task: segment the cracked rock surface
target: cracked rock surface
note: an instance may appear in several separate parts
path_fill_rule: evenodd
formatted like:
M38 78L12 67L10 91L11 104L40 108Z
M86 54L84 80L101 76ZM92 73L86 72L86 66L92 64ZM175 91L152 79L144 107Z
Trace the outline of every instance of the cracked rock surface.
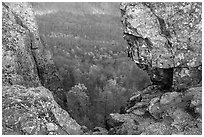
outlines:
M2 133L6 135L12 135L16 134L23 135L46 135L53 134L57 135L78 134L82 134L81 126L77 124L75 120L73 120L65 110L61 109L54 99L51 92L47 89L42 86L34 88L27 88L23 86L19 85L15 85L11 86L3 86L2 109L3 107L2 113L3 119L2 124L3 128Z
M52 54L46 49L46 46L41 39L38 32L38 28L30 3L3 3L2 4L2 133L6 135L28 135L67 134L82 134L81 126L74 120L70 116L70 115L57 104L53 96L53 91L56 91L60 86L60 81L52 59Z
M121 3L120 9L121 9L122 20L124 34L124 38L128 44L129 56L137 63L146 65L153 69L156 68L162 68L166 69L170 68L174 68L174 84L180 86L195 85L202 80L194 75L201 74L202 66L202 62L201 58L202 52L202 27L201 22L202 8L202 4L198 2L164 2L136 2L134 3ZM185 85L182 84L186 83Z
M200 95L202 91L202 87L194 87L189 89L182 93L180 92L167 92L163 94L158 94L154 97L149 96L149 100L143 100L143 95L145 98L145 94L152 94L147 92L148 89L153 95L155 92L159 93L158 89L153 87L143 90L146 92L140 92L142 98L141 100L133 99L140 96L138 95L132 97L127 105L125 114L121 114L115 113L111 114L107 124L110 126L109 134L127 134L134 135L132 134L151 135L175 135L173 134L180 135L178 134L187 135L198 135L202 134L202 108L201 97ZM142 107L144 113L134 113L136 112L140 112Z
M35 80L34 86L39 86L39 82L44 86L52 90L57 90L57 88L60 88L60 79L57 72L53 61L51 52L47 48L46 50L46 45L43 41L38 32L38 28L32 7L29 3L21 2L23 3L8 3L4 2L2 5L3 16L2 17L2 30L3 36L2 40L3 44L3 74L6 76L3 76L3 82L10 85L15 84L21 83L28 87ZM12 78L12 77L16 77L14 82ZM36 73L39 77L39 79L36 77Z

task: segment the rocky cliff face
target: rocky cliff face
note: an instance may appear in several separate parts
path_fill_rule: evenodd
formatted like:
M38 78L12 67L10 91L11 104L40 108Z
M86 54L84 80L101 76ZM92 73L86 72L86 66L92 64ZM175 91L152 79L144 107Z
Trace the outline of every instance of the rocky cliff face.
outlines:
M151 68L166 68L164 69L174 68L174 84L179 85L183 85L185 83L187 84L184 86L195 85L201 81L201 78L193 76L201 74L202 62L201 58L202 52L202 25L201 27L202 4L197 2L187 3L180 2L178 3L168 3L140 2L135 3L122 3L120 7L121 11L124 36L129 45L129 52L130 56L134 61L148 66ZM195 82L189 82L193 80Z
M53 62L51 53L46 49L46 45L41 39L38 32L38 29L31 5L27 3L3 3L3 52L3 60L8 63L14 63L10 65L12 66L5 65L3 71L12 71L16 65L16 69L20 68L19 70L13 70L13 77L20 77L21 74L25 77L25 81L33 83L32 79L36 81L35 83L39 83L39 79L41 84L50 89L55 90L60 87L59 79L58 74L55 67ZM22 82L23 78L19 78L18 81L14 82L10 81L8 76L4 78L5 83L15 84L19 82ZM13 57L13 62L7 60L8 55ZM40 78L32 78L38 75ZM14 57L15 58L20 61L15 61ZM25 82L24 85L30 85ZM28 70L24 70L24 68L27 69ZM35 71L36 72L30 72Z
M134 50L136 50L137 44L141 46L139 49L140 55L136 54L134 55L135 60L140 61L146 64L150 64L154 67L163 68L188 66L192 67L197 66L201 64L201 41L202 29L201 22L202 8L202 4L194 2L190 3L185 3L181 2L177 3L167 3L159 2L161 3L147 2L139 2L135 3L121 3L122 22L124 27L125 38L130 42L132 41L132 47L136 46ZM136 41L132 39L135 37ZM138 43L133 43L137 41ZM137 53L139 51L134 51Z
M18 16L13 13L13 12L6 3L3 3L2 9L3 13L2 18L2 52L2 63L3 85L9 85L20 84L26 86L37 86L41 85L37 70L36 64L33 55L32 57L31 44L31 39L29 30L28 30L22 26L22 22Z
M79 125L71 118L67 112L61 109L54 99L52 93L62 86L61 85L59 77L53 62L51 53L46 48L46 44L42 42L38 32L38 29L31 5L28 3L2 3L2 73L2 82L3 86L2 91L2 105L3 123L2 121L3 129L3 134L81 134L82 132ZM48 89L52 91L51 93Z
M202 98L201 100L202 88L200 87L195 87L189 89L183 93L177 92L168 92L164 94L160 91L154 87L149 87L149 88L137 93L132 97L130 99L125 110L122 114L115 113L111 114L107 121L107 126L109 130L109 134L123 134L134 135L132 134L141 135L198 135L202 134Z
M186 135L202 135L202 101L201 97L202 91L202 85L196 85L202 81L201 72L202 63L201 58L201 11L201 3L122 3L121 6L122 21L124 28L124 37L127 41L129 45L129 49L132 55L131 58L136 62L155 68L164 68L162 69L176 68L174 75L175 85L178 89L181 85L185 87L182 91L178 92L174 91L165 93L156 86L150 86L143 90L136 92L134 96L131 97L125 109L119 114L111 114L107 122L107 126L109 130L109 134L115 134L160 135L173 135L177 134ZM191 87L186 90L187 87Z
M19 85L13 85L11 86L3 86L2 101L2 129L2 133L6 135L61 135L65 135L70 134L68 135L82 134L81 126L74 120L70 116L65 110L61 109L54 99L52 94L49 90L42 86L36 87L31 87L27 88L23 86Z

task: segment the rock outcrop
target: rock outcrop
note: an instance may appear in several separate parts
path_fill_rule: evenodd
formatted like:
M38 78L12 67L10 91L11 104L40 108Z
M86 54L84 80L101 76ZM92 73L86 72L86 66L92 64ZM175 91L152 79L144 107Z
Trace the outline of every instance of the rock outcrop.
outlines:
M39 35L35 18L32 10L32 6L28 3L2 3L2 86L2 133L6 135L44 135L84 134L88 134L103 135L107 134L144 135L171 135L176 134L191 135L198 135L202 134L202 90L201 85L194 87L192 86L201 83L201 47L201 38L200 7L198 3L185 4L179 3L180 5L173 3L125 3L121 5L122 19L127 40L134 49L134 44L143 44L143 47L148 46L152 46L152 53L158 50L168 54L162 54L161 58L157 56L147 56L152 54L144 54L143 62L147 62L151 60L152 65L156 67L166 68L177 67L179 71L174 79L177 83L176 87L184 86L183 90L167 91L164 92L156 86L151 86L141 91L136 92L130 99L122 114L115 113L110 115L106 120L106 129L99 127L94 128L92 132L88 131L87 127L81 126L74 120L70 116L66 111L61 108L57 102L63 101L63 97L66 98L65 94L63 95L61 91L61 85L59 76L52 59L52 55L46 48L46 44ZM190 22L186 16L182 17L183 13L192 11L196 13L189 16L197 17ZM71 99L77 92L73 91L66 95ZM191 29L182 28L185 19L187 19L187 26ZM176 30L172 28L172 24L176 24L182 30ZM80 104L82 107L80 112L84 112L85 101ZM84 100L88 100L83 91L79 97L85 97ZM180 15L176 12L181 12L181 16L172 16L172 13ZM169 53L169 49L175 50L175 54ZM179 44L184 54L177 49ZM184 43L187 39L187 50ZM141 20L137 20L139 16L142 16ZM145 22L147 22L147 26L142 26ZM164 46L173 46L168 49ZM189 35L183 34L190 31ZM140 11L146 11L140 15ZM178 17L183 19L179 21ZM68 100L67 106L70 105ZM187 89L185 87L192 87Z
M4 3L3 1L2 6L2 76L2 120L3 134L11 134L9 135L18 134L82 134L81 126L74 120L70 117L68 113L59 106L54 99L53 95L61 86L60 80L57 71L53 62L51 53L46 48L46 44L41 39L38 32L38 27L32 10L32 6L28 3Z
M6 3L3 3L2 10L2 63L2 79L3 85L11 85L18 84L26 86L40 86L41 84L38 74L37 67L33 55L32 57L31 45L31 41L30 32L20 25L18 24L22 24L21 20L16 16Z
M200 78L202 67L202 27L201 22L202 8L202 4L198 2L190 2L186 3L182 2L177 2L171 3L165 2L137 2L133 3L121 3L121 10L122 20L124 35L125 40L128 42L129 56L136 62L140 64L148 66L150 75L151 78L151 71L160 71L154 68L162 68L162 70L174 68L174 84L179 90L182 86L185 87L195 85L201 82L201 76ZM152 76L154 78L158 76Z
M202 87L197 87L191 88L182 93L180 92L169 92L163 93L157 89L153 86L146 89L142 91L131 97L127 105L125 114L110 114L107 124L110 129L108 134L131 134L154 135L164 135L181 134L190 135L188 134L194 135L198 135L202 134L202 108L201 97Z
M54 91L61 87L60 84L60 80L53 61L50 51L46 49L46 45L41 39L38 32L38 28L32 8L29 3L2 3L3 13L2 20L3 20L2 24L3 42L3 82L8 85L17 84L21 83L26 86L30 86L34 84L34 86L38 86L40 82L44 86ZM39 78L35 77L38 76Z
M27 88L21 85L14 85L10 86L3 86L2 106L3 110L2 111L2 125L3 129L2 133L6 135L15 135L13 134L22 135L54 135L52 134L59 135L67 135L82 134L81 126L77 124L75 120L73 120L65 110L61 109L54 99L51 92L43 86Z
M110 129L108 134L129 134L152 135L202 135L202 88L201 84L202 78L201 74L202 66L202 62L201 58L202 52L202 46L201 37L202 33L201 24L201 3L142 3L138 2L136 3L122 3L121 6L122 22L124 29L124 37L127 41L129 46L129 55L137 64L147 66L146 71L148 72L150 68L153 73L164 73L165 70L171 69L174 70L174 78L163 76L170 79L174 80L174 89L164 90L156 85L150 86L141 91L138 91L130 98L123 114L111 114L107 121L107 125ZM160 80L161 82L162 78L158 78Z

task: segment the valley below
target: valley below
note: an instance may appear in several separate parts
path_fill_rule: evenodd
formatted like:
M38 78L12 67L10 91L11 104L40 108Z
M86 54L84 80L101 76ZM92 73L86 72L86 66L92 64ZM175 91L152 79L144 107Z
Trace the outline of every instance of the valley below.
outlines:
M196 47L191 49L199 58L195 61L196 67L184 70L176 66L173 72L181 77L171 78L178 81L176 85L171 89L165 90L156 85L152 80L152 75L155 79L159 79L158 83L162 83L163 73L162 68L151 67L160 73L158 78L149 72L149 69L142 69L130 54L131 41L135 42L135 38L145 46L151 46L160 40L164 40L163 31L158 34L154 29L165 30L160 20L150 27L141 29L150 29L147 31L138 31L134 30L134 23L137 11L136 4L129 3L125 4L108 2L42 2L20 3L6 3L2 3L3 15L2 33L3 49L2 61L3 83L2 93L3 134L62 135L74 135L78 134L93 135L156 135L185 134L189 135L202 134L202 63L199 48L200 33L199 29L191 35L195 35L189 43L197 40ZM180 39L180 34L170 31L174 40L163 43L165 46L171 42L174 43L184 42ZM169 3L161 5L153 3L156 12L159 8L158 14L168 6L177 9L175 5L169 5ZM152 14L151 17L141 18L138 28L145 24L142 21L153 17L158 18L156 14ZM194 55L190 52L187 52L181 48L185 56L183 60L192 59L188 53ZM150 38L142 38L142 33L153 36ZM128 33L133 36L128 39L123 36ZM164 18L171 23L167 17L171 16L166 12ZM153 10L146 9L147 13L153 12ZM179 17L185 13L178 13ZM133 23L126 23L125 19ZM167 52L161 48L161 52ZM132 27L135 32L132 34ZM186 77L187 70L189 75Z

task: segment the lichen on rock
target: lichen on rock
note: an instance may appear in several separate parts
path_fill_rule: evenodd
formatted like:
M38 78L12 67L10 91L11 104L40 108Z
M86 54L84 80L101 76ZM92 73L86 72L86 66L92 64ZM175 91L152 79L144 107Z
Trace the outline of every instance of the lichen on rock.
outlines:
M161 3L147 2L139 2L135 3L121 3L122 22L124 26L124 36L128 41L132 40L131 46L133 46L134 50L140 50L134 52L139 54L134 54L138 60L136 61L141 61L144 63L151 63L152 67L165 68L180 66L192 66L190 67L198 66L201 62L200 58L201 56L201 36L202 32L201 27L201 3L192 2L190 3L185 3L181 2L177 3L167 3L159 2ZM135 40L131 39L135 37Z
M185 83L190 79L195 82L189 83L184 85L189 87L189 86L198 84L202 80L198 77L196 78L192 75L199 74L201 75L201 71L199 72L192 68L197 68L202 69L202 63L201 59L202 53L202 28L201 26L202 4L198 2L171 2L173 3L165 2L132 2L130 3L121 3L120 7L121 11L124 37L128 44L129 57L137 63L149 66L154 72L154 68L161 68L163 69L174 68L174 84L179 85Z
M45 43L42 42L38 32L38 28L35 17L32 10L32 6L28 3L20 2L11 3L3 2L2 5L2 87L2 133L6 135L17 135L15 134L25 135L70 134L82 134L81 126L74 120L70 117L68 113L59 106L54 98L53 93L57 92L60 87L60 80L52 58L52 55L46 47Z
M31 70L35 70L39 78L41 84L48 88L49 89L54 91L61 87L60 79L57 71L53 61L51 52L47 49L47 44L43 43L41 38L38 32L38 28L37 24L32 7L30 3L21 2L11 3L3 3L3 30L5 30L5 34L3 31L3 47L9 44L10 46L8 47L16 47L15 41L19 43L18 49L20 50L17 58L20 59L25 56L25 58L19 61L20 66L22 61L29 62L34 62L35 64L35 69L29 69ZM25 40L22 39L24 38L18 38L24 33ZM26 64L24 65L30 67L28 66L34 67L34 66L30 64ZM27 61L30 57L32 61ZM24 42L25 46L23 48L22 46ZM14 37L14 40L10 39ZM29 72L25 74L29 75ZM23 69L27 67L22 67ZM15 35L19 35L20 36L15 36ZM11 44L13 45L15 46L11 46ZM28 54L30 55L25 55Z
M3 13L2 20L2 64L3 84L8 85L19 84L27 86L37 86L41 85L40 82L37 72L36 65L33 58L30 47L31 46L30 41L30 39L28 30L17 24L16 25L15 16L11 10L10 10L4 6L2 6Z
M10 134L39 135L37 134L43 135L50 134L50 132L54 132L54 134L82 134L81 126L77 124L75 120L72 119L66 111L61 109L59 105L55 102L51 92L47 89L42 86L33 88L27 88L23 86L17 85L3 87L2 105L3 111L2 109L3 121L2 120L3 128L3 134Z
M201 92L201 87L193 87L183 92L168 92L161 94L155 95L155 89L150 87L141 91L141 95L140 95L142 99L133 101L128 101L125 114L121 114L115 113L111 114L107 124L110 126L111 130L109 130L110 134L130 134L153 135L172 135L176 134L177 135L181 134L186 135L200 135L202 132L202 125L201 127L202 120L202 116L201 118L202 113ZM138 95L131 97L130 100L134 100L134 98L139 97ZM141 111L141 107L144 111L143 113L136 113ZM156 94L160 91L156 90Z

